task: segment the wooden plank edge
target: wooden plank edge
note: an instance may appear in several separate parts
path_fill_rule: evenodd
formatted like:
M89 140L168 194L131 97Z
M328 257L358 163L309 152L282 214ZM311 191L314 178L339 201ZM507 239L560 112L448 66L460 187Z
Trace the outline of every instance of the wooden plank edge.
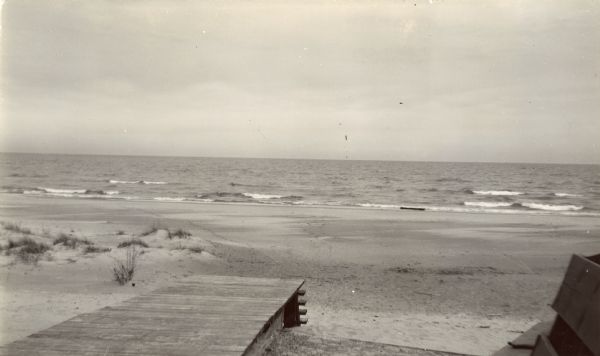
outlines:
M274 333L282 329L283 327L284 310L286 305L295 297L300 289L304 284L306 280L302 280L296 289L291 293L290 297L286 300L266 323L243 353L242 356L253 356L264 355L266 348L271 340Z

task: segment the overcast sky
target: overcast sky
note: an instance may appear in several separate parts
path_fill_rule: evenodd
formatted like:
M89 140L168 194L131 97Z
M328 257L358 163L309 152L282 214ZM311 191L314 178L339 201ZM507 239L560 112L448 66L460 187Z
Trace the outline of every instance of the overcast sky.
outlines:
M64 1L6 0L2 8L1 37L1 93L0 151L115 154L401 160L600 163L600 1L537 1L277 2L134 0Z

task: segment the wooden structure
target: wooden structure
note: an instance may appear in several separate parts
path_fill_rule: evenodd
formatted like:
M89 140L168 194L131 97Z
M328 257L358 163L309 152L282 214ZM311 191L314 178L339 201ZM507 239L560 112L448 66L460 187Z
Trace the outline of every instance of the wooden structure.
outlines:
M71 319L0 348L0 355L157 355L251 355L262 354L273 332L283 327L297 326L307 321L299 315L307 313L298 306L306 301L298 300L304 281L258 278L248 278L225 276L196 276L149 293L135 297L115 306L106 307L94 312L79 315Z
M561 286L552 306L557 313L554 323L539 324L516 340L510 343L511 347L507 347L494 354L494 356L515 356L520 355L543 356L600 356L600 255L586 257L579 255L573 255Z

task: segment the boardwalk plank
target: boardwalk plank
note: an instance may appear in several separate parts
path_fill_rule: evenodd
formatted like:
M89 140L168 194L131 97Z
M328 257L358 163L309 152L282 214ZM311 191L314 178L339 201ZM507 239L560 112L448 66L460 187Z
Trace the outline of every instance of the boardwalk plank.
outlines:
M195 276L126 301L118 305L103 308L95 312L82 314L57 325L0 348L0 355L91 355L116 355L123 356L146 355L242 355L261 331L303 284L301 280L289 280L224 276Z

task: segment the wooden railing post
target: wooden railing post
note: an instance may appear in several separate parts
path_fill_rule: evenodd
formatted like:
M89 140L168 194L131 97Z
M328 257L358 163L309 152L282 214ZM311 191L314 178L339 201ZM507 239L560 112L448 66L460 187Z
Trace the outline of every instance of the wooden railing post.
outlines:
M308 320L306 317L301 317L301 315L306 315L308 310L299 308L307 304L305 298L300 299L299 296L305 296L305 290L299 289L290 299L286 304L284 308L284 314L283 321L286 328L299 326L302 324L306 324Z
M295 293L285 306L284 313L284 327L288 328L290 327L294 327L299 325L298 299L298 295L299 294Z

